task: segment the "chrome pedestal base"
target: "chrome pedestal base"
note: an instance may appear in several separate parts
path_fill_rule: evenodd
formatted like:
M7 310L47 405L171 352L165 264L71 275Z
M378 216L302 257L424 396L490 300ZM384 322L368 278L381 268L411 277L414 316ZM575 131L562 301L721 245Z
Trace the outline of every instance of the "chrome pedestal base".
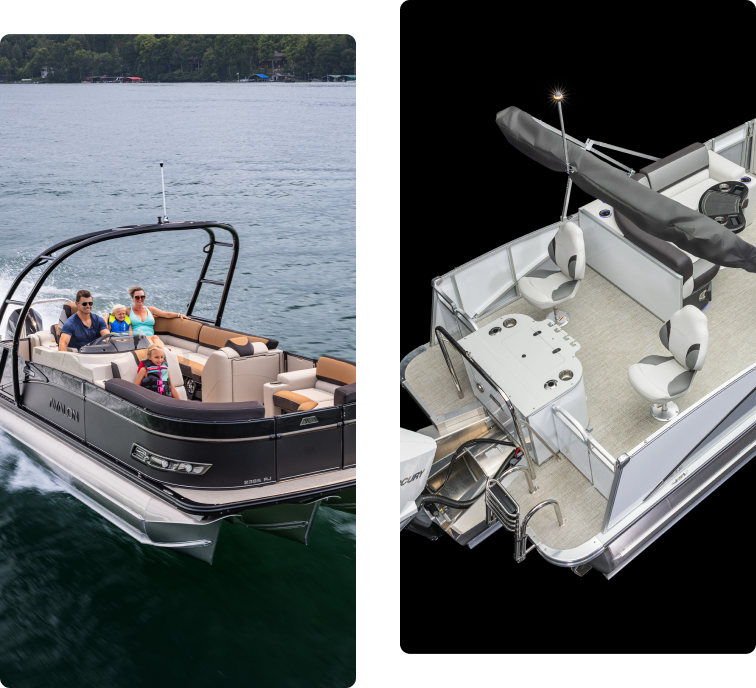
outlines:
M570 318L568 313L555 307L550 317L554 320L556 325L560 327L565 325L569 323Z
M659 421L666 422L676 417L679 413L679 408L677 404L672 401L670 401L665 404L661 405L654 404L652 407L652 416Z

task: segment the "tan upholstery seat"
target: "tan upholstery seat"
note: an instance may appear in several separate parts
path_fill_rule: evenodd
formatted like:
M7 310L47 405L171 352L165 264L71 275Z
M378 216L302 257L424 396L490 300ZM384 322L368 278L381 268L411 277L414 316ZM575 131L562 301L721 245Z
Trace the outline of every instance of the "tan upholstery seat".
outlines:
M303 395L290 391L282 391L274 394L273 397L275 405L280 408L289 411L305 411L314 409L317 405L317 402Z
M329 356L324 356L319 359L315 368L279 374L276 382L264 385L264 402L267 416L278 415L282 412L286 412L319 409L350 402L356 399L356 363ZM289 396L293 392L297 393L294 399ZM299 408L292 408L295 402L299 404Z
M241 337L235 334L234 338L227 340L230 346L225 346L207 356L202 371L202 400L212 402L230 402L263 401L264 396L263 388L265 384L276 380L281 368L282 352L276 349L270 350L264 342L251 341L256 338ZM203 355L200 351L188 358L198 359Z

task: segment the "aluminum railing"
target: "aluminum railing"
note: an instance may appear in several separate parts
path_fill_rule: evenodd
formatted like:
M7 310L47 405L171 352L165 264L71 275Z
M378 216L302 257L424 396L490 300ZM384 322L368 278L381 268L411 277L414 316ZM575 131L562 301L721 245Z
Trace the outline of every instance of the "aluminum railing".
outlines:
M527 529L530 519L539 511L550 504L554 505L557 521L560 527L564 526L565 522L557 501L553 499L549 499L544 501L533 507L523 519L517 530L515 544L515 559L517 563L521 563L526 557L528 553L537 547L535 544L528 548L527 545Z
M435 320L436 306L437 301L441 303L447 310L449 310L456 319L458 323L464 324L471 332L477 331L478 327L471 317L464 311L458 308L455 302L451 299L438 287L437 282L439 278L435 278L432 282L433 293L431 317L431 326L430 347L434 346L434 331L436 324Z
M448 367L461 398L465 395L462 392L460 383L443 339L451 345L481 376L502 398L512 419L518 438L513 437L491 414L492 418L506 435L510 436L513 441L522 451L526 459L531 478L535 480L536 474L530 454L522 432L521 423L511 402L506 394L490 377L472 357L469 353L462 348L442 326L436 326L435 333ZM498 405L503 409L500 403L494 398Z

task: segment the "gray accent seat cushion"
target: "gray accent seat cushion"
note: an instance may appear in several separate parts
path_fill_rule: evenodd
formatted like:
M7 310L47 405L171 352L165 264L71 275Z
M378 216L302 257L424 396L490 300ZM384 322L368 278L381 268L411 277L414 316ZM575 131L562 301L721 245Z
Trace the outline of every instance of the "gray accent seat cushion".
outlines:
M544 309L551 308L574 297L577 292L580 282L585 277L586 257L582 231L574 222L567 222L561 226L548 246L549 259L559 270L538 268L518 280L518 288L522 297L532 305Z
M571 279L560 271L542 270L535 271L519 280L518 285L522 296L533 305L543 308L550 308L573 297L579 286L580 281Z
M693 264L693 269L694 291L712 281L718 273L720 266L709 262L704 259L700 259Z
M663 404L687 393L697 370L702 369L706 356L708 341L708 328L706 316L695 307L689 305L678 311L660 328L659 335L661 343L673 355L669 356L652 355L631 366L628 371L628 378L631 385L642 397L656 404Z
M650 356L643 359L638 363L631 366L628 372L629 381L635 390L643 397L649 401L661 404L685 394L688 390L696 372L687 369L679 364L673 356L664 357L660 356Z
M640 173L646 176L652 189L660 192L688 177L708 168L709 164L708 150L703 143L694 143L641 169Z

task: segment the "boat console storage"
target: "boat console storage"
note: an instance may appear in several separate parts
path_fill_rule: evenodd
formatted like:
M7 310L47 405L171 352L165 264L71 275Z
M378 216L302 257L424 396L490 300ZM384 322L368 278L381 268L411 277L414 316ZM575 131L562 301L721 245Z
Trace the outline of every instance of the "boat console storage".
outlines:
M756 320L744 315L743 295L752 293L756 284L756 230L751 192L755 182L754 121L661 158L619 149L651 160L638 173L596 150L596 141L581 142L515 108L506 108L496 119L510 145L549 168L569 176L563 218L484 254L433 280L429 341L409 352L401 362L401 384L432 423L417 433L402 433L409 457L429 439L437 443L433 460L415 477L401 473L403 501L401 527L433 539L445 535L472 548L501 529L514 532L514 558L521 563L533 549L553 564L569 567L581 575L592 567L611 577L754 454L756 438ZM573 182L595 198L572 215L565 213ZM425 482L412 510L404 501L409 479ZM569 317L558 307L569 300Z

